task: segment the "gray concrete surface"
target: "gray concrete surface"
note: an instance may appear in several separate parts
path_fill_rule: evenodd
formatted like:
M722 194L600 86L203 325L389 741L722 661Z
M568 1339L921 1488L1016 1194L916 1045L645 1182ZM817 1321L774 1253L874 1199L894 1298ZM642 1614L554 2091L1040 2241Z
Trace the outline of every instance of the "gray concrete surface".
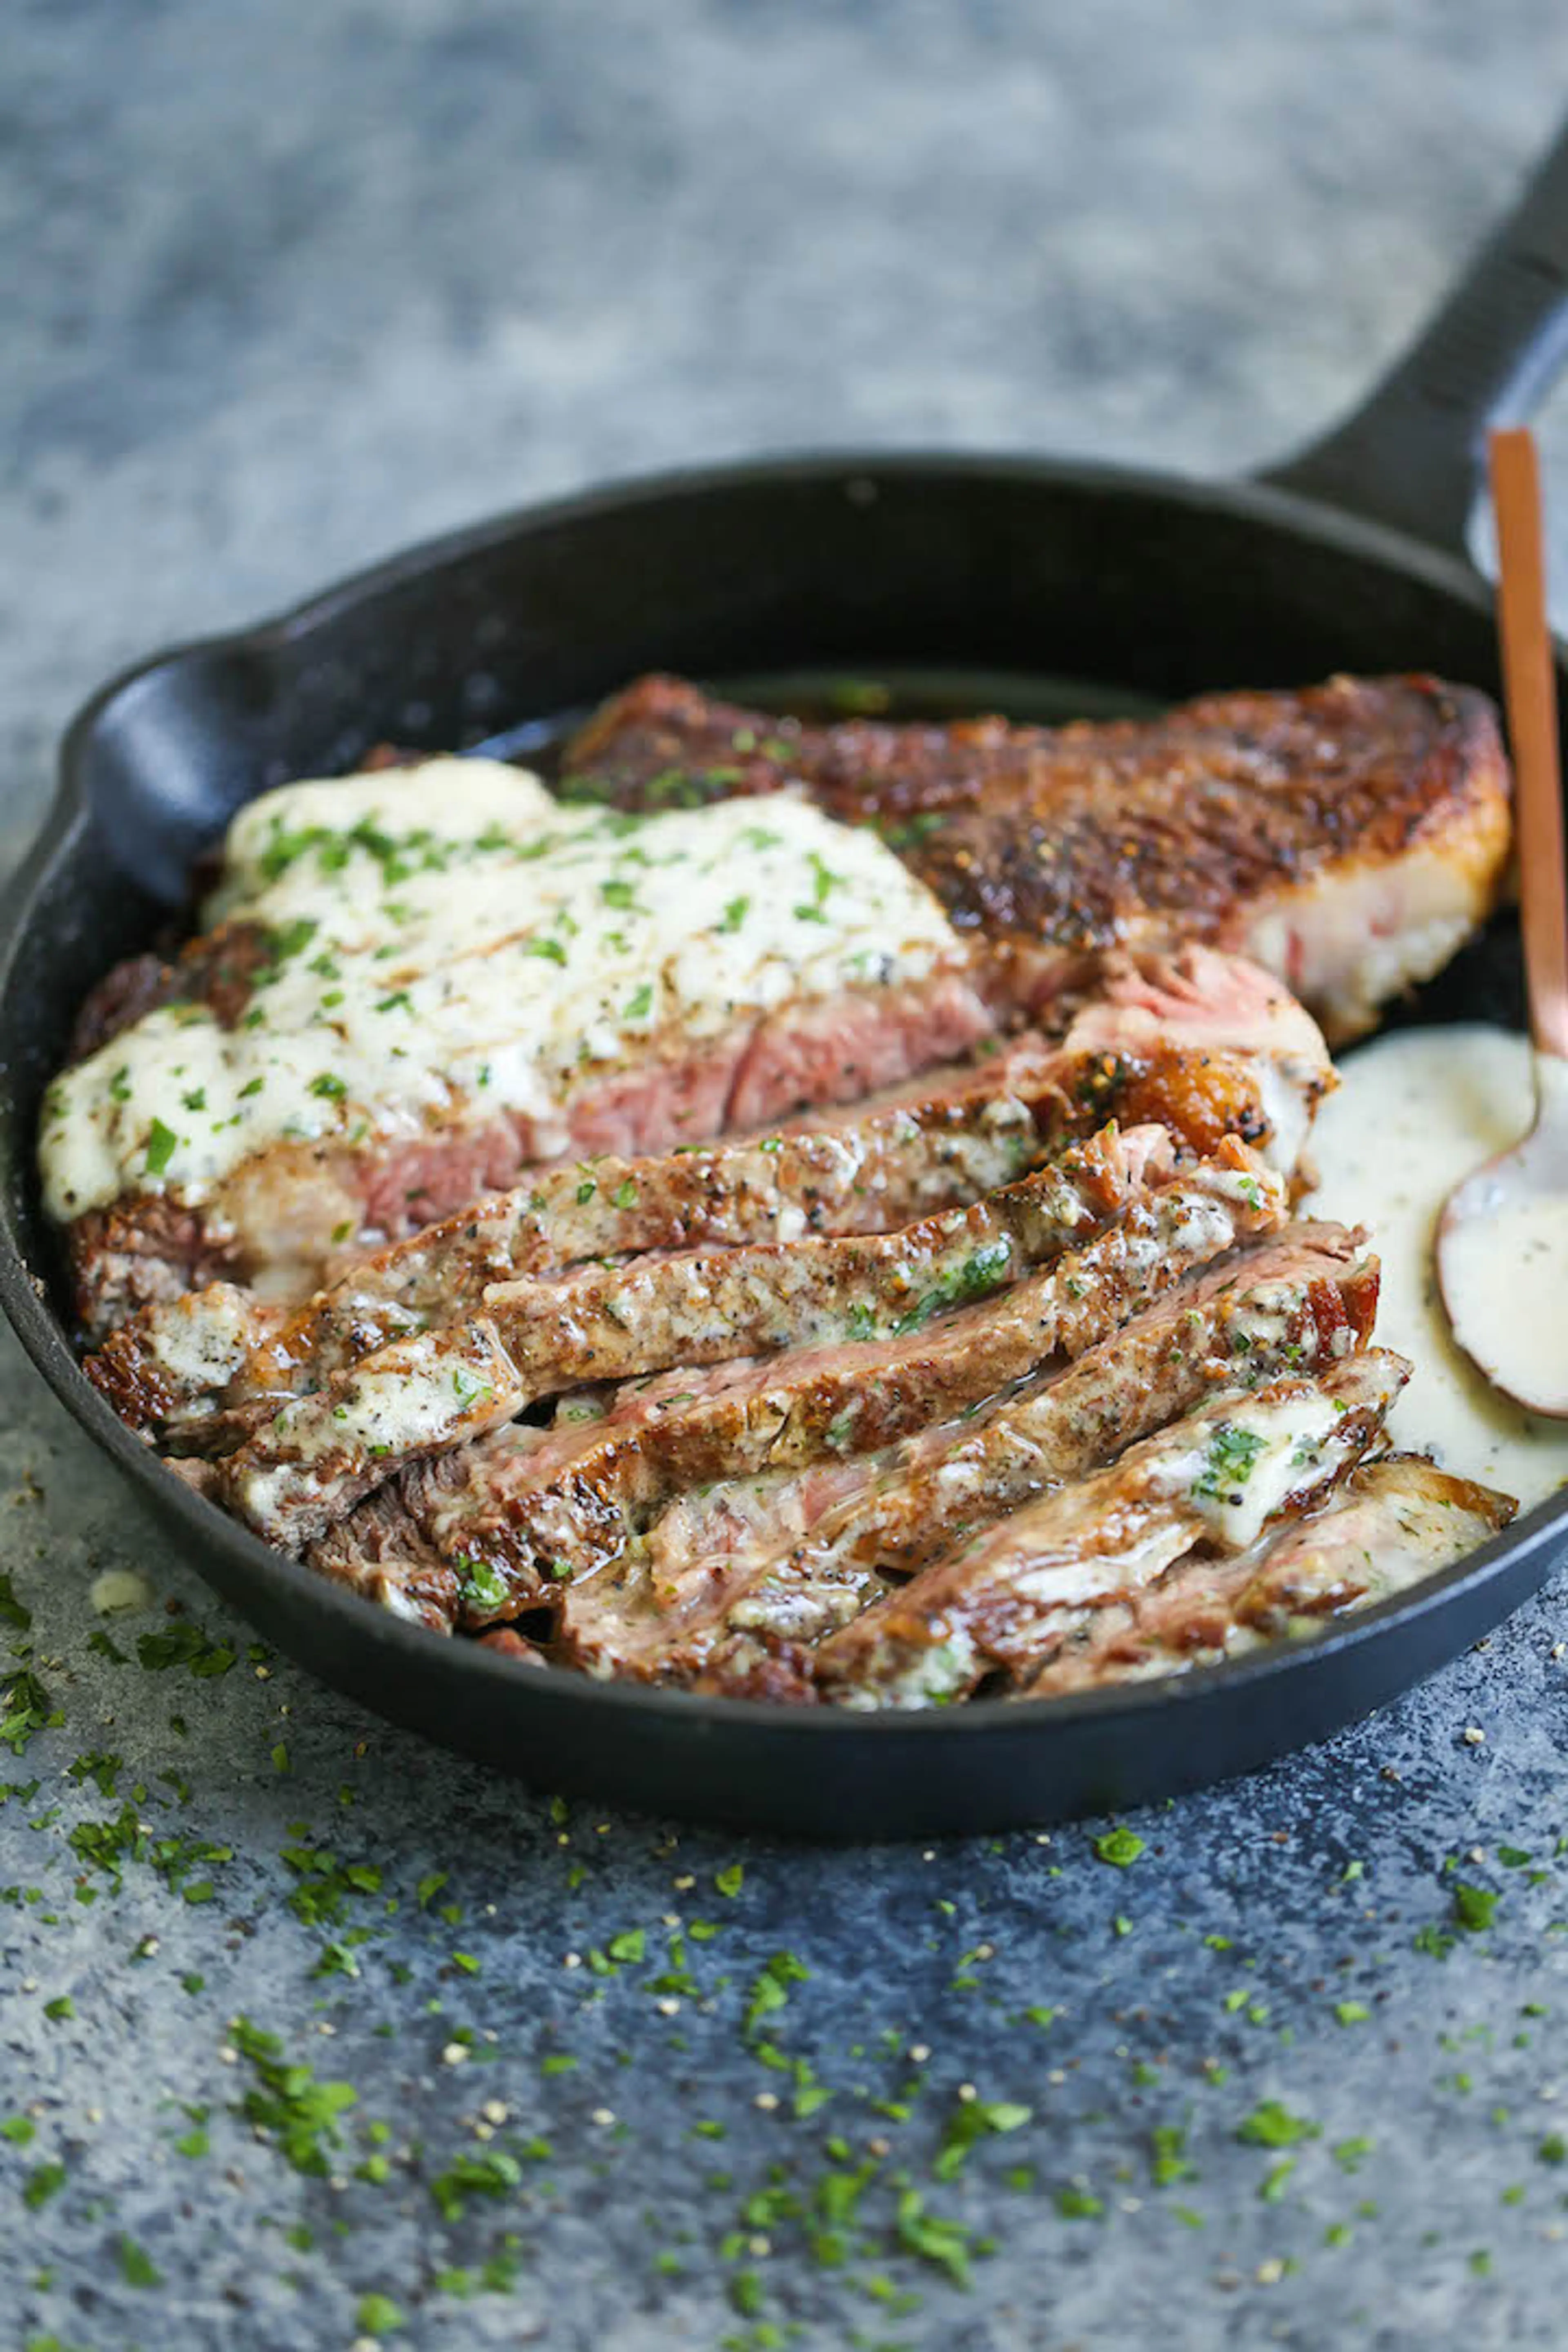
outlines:
M1557 2347L1564 2339L1568 2005L1563 1581L1377 1721L1249 1782L1139 1818L1129 1866L1096 1856L1106 1824L869 1855L789 1851L549 1804L393 1732L267 1654L162 1549L6 1344L0 1350L0 1526L14 1591L0 1637L31 1657L51 1719L0 1762L0 2342L22 2347L416 2346L767 2346ZM0 733L4 842L18 847L47 796L53 738L81 693L153 644L255 615L408 539L598 475L758 447L865 441L1078 449L1209 470L1256 462L1328 418L1388 356L1507 193L1568 95L1568 26L1552 0L1166 5L101 5L13 6L0 25ZM100 1617L91 1580L129 1566L148 1582L144 1610ZM1560 519L1568 517L1563 404L1545 423ZM1455 1882L1500 1895L1489 1926L1457 1925Z

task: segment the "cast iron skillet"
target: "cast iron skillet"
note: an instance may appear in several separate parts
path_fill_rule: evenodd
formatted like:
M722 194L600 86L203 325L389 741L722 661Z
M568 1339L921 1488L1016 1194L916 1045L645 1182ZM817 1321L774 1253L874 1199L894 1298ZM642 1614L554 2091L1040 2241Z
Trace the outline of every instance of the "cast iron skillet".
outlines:
M1348 424L1260 480L1207 486L1142 472L1034 459L870 455L771 461L615 487L469 530L380 565L271 625L167 653L106 687L68 730L58 802L13 890L0 953L0 1300L40 1371L83 1428L147 1499L198 1572L285 1651L379 1711L467 1754L553 1788L584 1790L644 1810L839 1839L978 1831L1132 1803L1247 1769L1369 1711L1476 1638L1539 1584L1568 1542L1568 1499L1548 1504L1446 1573L1299 1649L1283 1646L1188 1676L1044 1704L871 1717L692 1697L530 1669L399 1622L288 1560L192 1494L132 1438L80 1374L68 1339L32 1169L37 1103L87 987L183 899L189 864L248 795L282 780L348 768L378 738L436 749L533 733L653 666L701 675L968 668L1050 675L1163 702L1223 685L1291 685L1338 671L1431 670L1497 688L1489 593L1464 552L1482 428L1542 389L1568 349L1568 133L1429 330ZM1474 1011L1517 993L1517 950L1507 929L1454 969L1417 1013Z

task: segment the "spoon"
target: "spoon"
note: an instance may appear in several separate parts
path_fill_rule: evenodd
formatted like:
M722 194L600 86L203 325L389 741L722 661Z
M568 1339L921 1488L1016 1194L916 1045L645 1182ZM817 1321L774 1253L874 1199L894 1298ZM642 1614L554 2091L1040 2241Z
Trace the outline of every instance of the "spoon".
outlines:
M1568 1419L1568 908L1554 669L1547 615L1539 470L1533 436L1519 427L1490 436L1490 473L1499 545L1499 619L1507 713L1516 780L1521 932L1535 1079L1535 1123L1521 1142L1485 1164L1451 1192L1439 1221L1436 1252L1439 1287L1456 1340L1491 1384L1535 1414Z

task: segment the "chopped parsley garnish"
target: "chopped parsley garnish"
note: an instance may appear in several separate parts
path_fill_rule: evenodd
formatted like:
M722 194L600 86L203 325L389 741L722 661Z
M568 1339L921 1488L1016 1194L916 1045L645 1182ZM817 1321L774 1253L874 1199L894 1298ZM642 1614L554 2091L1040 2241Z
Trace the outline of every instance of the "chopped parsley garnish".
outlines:
M1277 2148L1291 2147L1321 2136L1321 2126L1310 2119L1293 2115L1278 2100L1265 2100L1237 2127L1236 2137L1243 2143Z
M368 2292L360 2297L356 2312L356 2325L363 2335L374 2338L390 2335L405 2326L403 2311L389 2296L378 2292Z
M163 2276L145 2252L123 2232L118 2238L116 2249L118 2263L121 2277L127 2284L139 2288L152 2288L163 2284Z
M916 1306L896 1319L892 1327L895 1336L902 1336L918 1329L938 1312L984 1297L1005 1282L1012 1264L1012 1246L1007 1241L1000 1240L982 1246L921 1297Z
M947 2272L958 2285L967 2287L971 2279L970 2257L973 2231L968 2226L927 2212L923 2197L916 2189L907 2189L900 2195L896 2214L896 2230L901 2245Z
M267 942L271 968L259 976L265 980L273 977L279 965L300 953L315 936L319 925L314 918L300 916L286 925L268 933Z
M1452 1889L1456 1920L1461 1928L1473 1933L1484 1932L1493 1925L1496 1909L1500 1897L1498 1893L1463 1883L1457 1883Z
M1205 1463L1193 1488L1194 1494L1236 1504L1241 1499L1237 1490L1245 1485L1266 1444L1262 1435L1223 1423L1217 1424L1209 1441Z
M1122 1868L1128 1867L1145 1852L1145 1842L1127 1827L1120 1825L1094 1839L1093 1847L1096 1857L1102 1862Z
M502 1607L508 1599L509 1589L505 1580L489 1563L481 1559L470 1557L458 1561L458 1596L464 1609L489 1611Z
M932 2169L937 2179L951 2179L962 2168L973 2144L988 2135L1006 2135L1025 2126L1031 2119L1033 2111L1028 2105L1006 2101L985 2101L976 2098L962 2099L947 2126L941 2151L933 2161Z
M162 1175L167 1168L177 1147L179 1138L160 1119L154 1117L150 1132L145 1159L146 1173L154 1177Z
M312 1096L335 1101L343 1100L347 1091L346 1082L335 1073L322 1071L310 1080L308 1090Z

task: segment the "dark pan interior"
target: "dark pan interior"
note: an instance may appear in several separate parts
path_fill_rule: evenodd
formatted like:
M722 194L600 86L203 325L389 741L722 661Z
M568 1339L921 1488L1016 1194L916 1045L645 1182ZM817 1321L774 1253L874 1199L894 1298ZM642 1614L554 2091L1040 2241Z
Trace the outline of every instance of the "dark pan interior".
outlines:
M424 748L548 749L560 725L641 669L662 667L722 681L765 681L788 703L834 677L894 678L902 705L945 709L976 698L1035 717L1147 707L1214 687L1295 684L1338 670L1426 669L1497 688L1489 598L1462 564L1268 492L1205 490L1094 470L952 460L818 461L637 487L517 519L394 562L279 623L167 656L104 690L68 738L61 807L20 884L0 952L0 1170L7 1232L0 1240L0 1293L38 1364L73 1412L146 1491L194 1564L286 1649L389 1715L508 1769L654 1809L832 1837L922 1834L1037 1820L1166 1793L1247 1768L1365 1711L1473 1638L1541 1580L1563 1536L1547 1510L1407 1599L1356 1620L1311 1648L1038 1710L975 1706L942 1717L832 1717L591 1685L575 1676L521 1672L469 1645L437 1643L307 1575L177 1486L114 1421L74 1368L58 1318L39 1301L52 1267L30 1171L38 1097L86 989L118 957L147 944L184 898L188 866L247 796L292 776L345 770L378 740ZM1505 920L1405 1017L1518 1016L1518 946Z

